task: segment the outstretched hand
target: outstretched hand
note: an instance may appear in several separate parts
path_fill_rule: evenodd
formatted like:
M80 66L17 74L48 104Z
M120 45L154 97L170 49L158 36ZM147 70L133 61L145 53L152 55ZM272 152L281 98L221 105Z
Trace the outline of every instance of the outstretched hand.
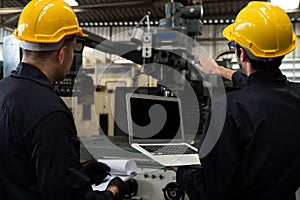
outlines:
M218 70L219 65L216 62L216 61L211 58L201 55L199 52L195 51L194 50L194 54L199 61L199 63L196 63L195 66L202 72L209 75L214 74L219 74L219 68Z
M199 61L199 63L196 63L195 66L197 68L202 72L207 75L215 75L215 74L219 75L224 78L230 80L232 80L232 77L235 72L235 70L230 69L223 66L219 66L214 59L201 55L199 52L195 51L194 50L194 55Z

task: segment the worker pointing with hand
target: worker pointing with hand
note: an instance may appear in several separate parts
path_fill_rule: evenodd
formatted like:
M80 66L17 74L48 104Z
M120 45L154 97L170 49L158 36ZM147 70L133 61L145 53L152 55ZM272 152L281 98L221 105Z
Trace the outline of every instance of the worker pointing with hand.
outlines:
M200 62L196 66L200 71L210 74L218 74L225 78L230 79L243 88L226 94L214 103L211 108L211 112L224 115L224 120L211 120L211 114L207 118L199 148L199 154L202 168L194 168L189 166L177 168L177 182L181 188L185 190L191 200L268 200L295 200L295 193L300 185L300 125L296 120L300 115L300 85L288 81L279 68L285 55L294 50L298 43L298 39L294 32L289 16L279 7L267 2L252 1L236 15L235 22L224 29L223 34L228 41L228 47L235 52L240 71L236 72L218 65L214 60L196 54Z

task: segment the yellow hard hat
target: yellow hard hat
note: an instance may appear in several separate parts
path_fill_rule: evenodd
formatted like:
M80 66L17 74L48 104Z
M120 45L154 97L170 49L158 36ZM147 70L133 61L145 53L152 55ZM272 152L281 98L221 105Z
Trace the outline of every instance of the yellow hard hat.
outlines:
M26 42L33 43L57 43L61 41L65 36L74 35L78 35L86 38L87 35L83 33L82 28L79 27L78 21L75 13L71 7L66 3L62 0L33 0L27 4L23 10L19 18L18 26L12 34L18 39Z
M228 26L223 30L223 36L229 40L234 41L243 47L248 49L255 57L266 58L273 58L283 56L294 50L296 48L298 41L297 37L293 31L292 24L288 15L279 7L267 2L252 1L244 8L240 11L236 18L234 23Z

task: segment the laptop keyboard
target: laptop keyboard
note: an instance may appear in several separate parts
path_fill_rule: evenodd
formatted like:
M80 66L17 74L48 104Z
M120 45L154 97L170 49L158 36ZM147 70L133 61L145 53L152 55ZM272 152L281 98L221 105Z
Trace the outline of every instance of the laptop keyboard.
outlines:
M150 145L142 146L142 145L140 146L149 152L155 155L165 155L182 154L194 154L198 152L193 149L192 149L185 145L156 145L152 146Z

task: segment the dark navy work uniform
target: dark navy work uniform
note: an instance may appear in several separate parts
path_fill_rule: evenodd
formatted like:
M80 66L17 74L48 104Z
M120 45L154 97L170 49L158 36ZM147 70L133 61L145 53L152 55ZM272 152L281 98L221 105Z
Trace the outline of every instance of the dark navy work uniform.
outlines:
M220 102L216 102L213 108L216 112L226 110L225 121L219 138L211 151L201 159L202 169L194 169L190 167L185 167L179 168L177 175L177 180L181 187L185 188L191 199L191 200L197 200L201 199L214 200L295 200L295 193L300 185L300 125L299 121L300 115L300 85L295 83L288 82L279 69L272 71L259 71L252 74L247 78L238 72L234 76L234 81L240 81L240 84L245 84L245 88L227 93L227 108ZM207 137L206 132L211 121L208 118L204 134L204 142ZM214 122L213 125L219 124Z
M93 192L87 176L84 172L79 161L79 157L80 145L73 119L72 114L61 99L56 95L49 81L46 77L38 68L24 63L20 63L15 71L8 77L0 81L0 147L0 200L45 200L96 200L113 199L113 195L110 191L100 192Z

